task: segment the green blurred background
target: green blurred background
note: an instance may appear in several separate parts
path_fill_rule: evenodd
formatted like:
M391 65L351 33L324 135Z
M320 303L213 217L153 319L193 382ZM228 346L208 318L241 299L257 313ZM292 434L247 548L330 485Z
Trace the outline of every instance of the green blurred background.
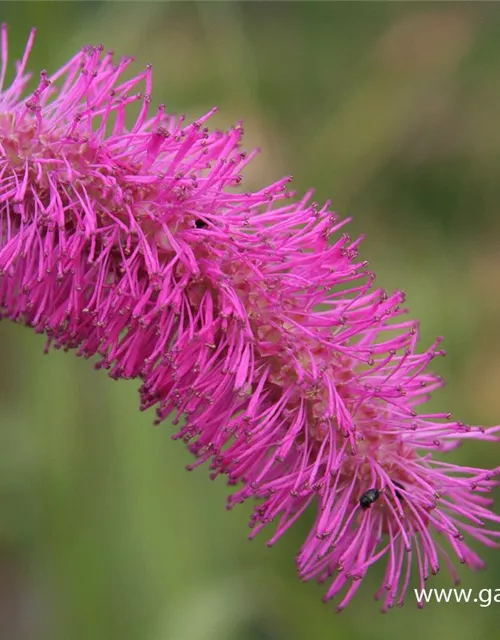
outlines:
M431 403L436 410L453 410L456 417L468 423L491 424L500 421L500 294L499 204L500 200L500 5L493 3L454 3L175 2L0 2L0 18L10 23L11 57L20 57L30 25L40 27L30 68L53 70L84 44L103 43L120 55L135 54L137 69L152 61L155 75L153 103L166 102L169 111L198 116L216 104L221 108L212 124L225 127L244 119L247 147L262 146L263 152L246 172L246 188L259 187L291 172L300 192L314 185L319 202L331 197L335 210L355 217L350 234L367 233L362 250L386 288L405 288L413 315L422 319L422 346L444 333L449 356L434 366L450 383ZM273 550L266 549L264 537L246 541L249 506L229 513L223 508L227 489L222 480L210 483L206 468L188 474L183 468L190 459L182 445L171 441L169 424L152 427L153 413L138 413L137 383L114 383L88 363L58 352L42 356L44 338L3 322L0 326L0 640L300 640L308 638L415 638L453 635L455 639L495 637L498 630L500 603L483 609L476 605L431 604L418 612L411 591L404 607L383 616L372 599L384 567L376 567L349 608L339 616L320 600L324 588L297 581L293 559L307 531L307 521L297 525ZM500 552L484 552L490 569L475 575L462 568L463 587L500 589ZM470 445L453 455L454 459L485 466L499 465L500 446ZM428 586L451 586L445 571Z

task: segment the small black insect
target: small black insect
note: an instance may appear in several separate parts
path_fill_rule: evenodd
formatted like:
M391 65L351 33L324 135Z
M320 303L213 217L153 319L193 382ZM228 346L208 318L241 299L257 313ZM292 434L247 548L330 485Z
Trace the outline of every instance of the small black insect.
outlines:
M362 509L365 510L373 503L378 499L380 495L380 491L375 488L371 488L364 493L360 498L359 503Z
M202 220L198 219L195 222L195 226L197 229L201 229L207 227L207 223Z

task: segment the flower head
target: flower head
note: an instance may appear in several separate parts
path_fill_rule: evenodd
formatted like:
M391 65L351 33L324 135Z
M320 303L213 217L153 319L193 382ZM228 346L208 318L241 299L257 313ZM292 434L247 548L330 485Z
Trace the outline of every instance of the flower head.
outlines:
M252 194L240 191L241 172L254 155L241 151L242 125L224 132L205 127L211 112L192 123L166 114L164 105L151 112L152 67L130 79L122 79L131 58L117 62L100 47L86 47L51 76L43 70L35 92L23 98L30 77L25 70L34 39L33 31L11 86L3 90L7 61L7 30L3 25L0 88L0 315L46 334L49 345L92 357L115 378L142 378L141 409L156 406L159 421L171 415L175 425L184 420L175 437L183 439L197 459L193 466L209 460L214 476L226 474L230 485L238 485L227 506L257 498L251 536L277 520L271 545L312 505L318 510L315 523L296 560L302 577L329 580L327 600L343 592L340 609L350 600L370 566L386 557L384 608L403 602L415 558L420 582L438 571L441 557L456 576L450 554L476 570L482 563L467 542L470 538L494 547L499 533L484 523L500 519L488 509L493 473L436 460L433 453L451 451L465 439L495 440L497 430L469 427L444 414L418 413L417 409L442 382L426 368L440 354L439 340L425 353L417 353L418 324L405 318L404 295L374 288L374 276L358 258L359 241L340 233L347 221L312 202L312 192L297 201L287 189L288 177ZM135 123L127 125L128 106L141 104Z

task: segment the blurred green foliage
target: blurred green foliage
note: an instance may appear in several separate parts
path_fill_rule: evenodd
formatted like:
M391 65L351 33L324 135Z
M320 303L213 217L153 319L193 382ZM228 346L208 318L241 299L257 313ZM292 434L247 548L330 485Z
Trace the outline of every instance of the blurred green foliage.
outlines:
M386 288L405 288L413 315L422 319L422 339L425 344L444 333L449 356L435 367L450 383L431 403L437 410L451 409L467 423L492 424L499 420L500 350L500 265L498 204L500 200L500 6L495 3L468 3L178 2L1 2L0 19L10 23L11 57L20 57L30 25L40 28L31 68L53 70L83 44L102 42L120 55L136 55L136 70L151 60L155 71L154 102L195 117L216 104L221 108L212 124L227 127L242 118L246 124L247 147L262 146L262 154L247 171L246 184L252 189L292 172L299 193L314 185L318 201L331 198L334 208L344 215L355 214L350 234L367 233L362 250ZM271 552L260 537L251 544L246 541L248 506L227 514L223 481L209 483L206 468L189 474L183 470L190 458L179 443L170 442L170 425L152 428L153 415L138 413L137 383L114 383L86 362L58 352L42 357L43 338L5 322L0 325L0 639L5 640L293 640L339 637L360 638L495 637L500 606L433 604L418 612L410 593L404 608L381 617L372 596L382 576L382 567L375 568L351 606L340 616L319 601L324 588L297 581L293 559L307 531L307 521L297 525ZM500 554L487 550L488 571L477 575L462 571L463 587L500 589ZM456 459L486 466L498 465L499 447L470 446L454 454ZM444 570L429 586L449 586Z

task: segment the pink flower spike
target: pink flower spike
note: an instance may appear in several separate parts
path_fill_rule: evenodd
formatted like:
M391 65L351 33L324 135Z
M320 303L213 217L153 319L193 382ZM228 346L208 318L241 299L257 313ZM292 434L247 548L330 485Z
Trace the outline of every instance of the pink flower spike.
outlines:
M500 517L490 510L490 497L500 467L490 471L435 459L469 440L497 442L500 427L477 428L453 420L451 414L418 412L442 381L427 370L433 358L443 355L439 339L424 353L417 352L418 326L405 315L403 291L390 294L374 286L374 275L358 257L360 239L352 240L344 230L347 222L312 200L312 192L294 201L288 177L254 193L239 190L243 170L255 154L241 151L242 124L224 132L206 127L213 110L192 123L151 107L152 75L151 65L130 80L123 76L132 59L117 61L101 47L86 47L51 76L42 70L37 88L26 97L27 67L35 32L31 36L10 88L3 88L7 66L7 28L1 28L0 107L0 317L25 324L47 337L46 348L73 350L85 358L98 356L97 368L107 369L114 379L141 378L140 408L156 407L158 423L170 416L195 459L191 468L208 461L213 477L224 474L235 491L228 499L228 508L249 499L258 501L250 523L252 537L275 521L269 544L274 544L309 508L316 509L316 520L296 559L301 579L327 582L325 601L337 597L339 611L349 604L371 566L386 558L386 572L378 594L384 611L402 603L411 584L413 560L420 588L443 559L454 581L458 580L453 558L475 570L484 566L470 542L498 547ZM127 126L128 107L135 102L141 103L135 122Z

